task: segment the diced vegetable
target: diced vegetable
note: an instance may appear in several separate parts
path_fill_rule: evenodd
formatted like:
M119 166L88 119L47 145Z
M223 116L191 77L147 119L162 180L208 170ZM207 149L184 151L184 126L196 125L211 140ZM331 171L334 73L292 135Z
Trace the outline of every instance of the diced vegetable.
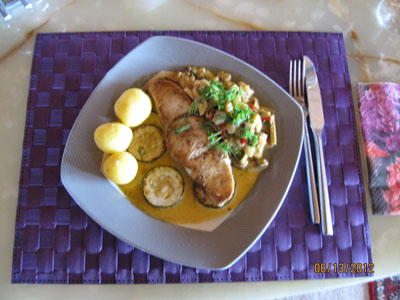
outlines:
M271 109L267 108L268 107L261 106L258 111L262 118L267 117L269 117L272 113Z
M248 106L255 112L257 112L257 109L250 103L248 103Z
M245 168L247 166L248 162L248 156L245 154L240 161L239 164L241 168Z
M225 127L229 135L230 134L234 134L237 128L237 126L236 126L231 123L227 123Z
M254 95L254 91L249 85L242 81L237 82L233 81L230 73L222 71L215 75L209 70L203 67L198 67L188 66L182 76L186 79L180 78L182 86L194 100L190 108L189 115L195 114L206 117L208 121L203 124L208 136L208 148L226 152L232 159L233 163L243 168L260 165L255 161L263 158L264 150L276 144L276 133L274 112L270 107L260 106L258 98ZM186 126L174 130L182 132L188 129L190 125Z
M207 109L208 105L207 101L203 98L197 98L201 100L199 100L198 111L200 116L203 116L205 113Z
M268 135L264 133L261 132L258 136L258 143L256 147L256 152L255 150L254 157L257 158L261 158L263 154L265 146L267 142Z
M144 197L151 205L158 207L169 207L177 204L182 198L184 190L184 180L181 174L175 169L171 167L165 166L160 166L149 170L143 179L142 185L142 189Z
M205 78L206 74L206 70L203 66L202 68L199 68L197 74L198 78L201 79Z
M264 169L268 167L268 162L266 159L262 158L258 158L258 159L253 160L247 165L246 170L253 171L259 171Z
M275 115L271 115L269 124L270 122L269 136L270 138L267 144L268 147L272 147L276 145L277 143L277 138L275 124Z
M246 122L245 125L246 129L248 129L253 132L258 133L261 131L262 127L262 122L261 118L259 114L253 114L249 122Z
M250 96L249 103L258 111L260 108L260 104L259 106L258 99L256 97L252 96L251 98Z
M262 122L261 118L259 114L255 114L254 123L253 121L253 126L254 132L259 133L261 131L262 127Z
M221 111L216 111L216 113L215 113L213 118L213 122L217 125L223 124L227 119L227 114L225 112Z
M232 78L231 74L228 73L223 71L221 71L217 73L217 76L225 83L229 83L227 82L231 81L231 77Z
M256 148L251 146L246 145L244 148L244 149L245 156L246 154L249 158L253 157L255 152Z
M233 106L231 102L226 102L225 105L225 112L228 113L232 113L233 111Z
M241 81L239 81L238 84L240 88L244 91L244 97L247 98L248 98L254 94L254 90L250 88L250 86Z

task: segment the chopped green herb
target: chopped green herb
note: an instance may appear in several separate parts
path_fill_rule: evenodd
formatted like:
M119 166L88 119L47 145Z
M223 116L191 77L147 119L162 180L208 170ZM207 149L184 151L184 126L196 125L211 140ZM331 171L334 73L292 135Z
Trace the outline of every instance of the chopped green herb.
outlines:
M237 145L233 146L235 147L231 147L231 152L233 157L238 160L241 156L242 152L241 148Z
M225 152L229 154L231 150L231 146L226 142L223 142L218 144L213 147L215 149L223 150Z
M212 101L212 103L216 105L220 111L221 110L224 109L225 101L225 89L222 83L217 81L212 81L207 84L207 86L199 93L206 99Z
M234 106L233 112L231 115L232 123L237 126L240 126L240 124L250 119L251 117L254 113L248 105L236 103Z
M213 122L203 122L202 127L208 134L208 146L209 148L222 150L235 159L240 159L244 151L238 145L233 146L225 139L227 138L218 127L213 124L223 124L230 122L235 126L239 127L243 123L251 120L255 113L250 106L240 101L243 91L239 86L234 85L229 89L225 89L223 83L218 81L212 81L207 84L207 86L200 91L201 96L214 106L218 108L212 119ZM258 136L252 131L248 129L242 128L237 131L236 135L245 143L252 146L256 146L258 142ZM231 102L233 106L233 111L229 112L225 112L225 106L227 102ZM193 102L190 110L190 114L194 113L198 110L197 103Z
M207 99L223 98L225 90L224 86L221 82L217 81L211 81L213 82L209 82L205 88L201 91L201 94Z
M223 131L219 131L211 134L209 134L208 138L209 142L208 143L208 147L211 147L217 144L222 138L221 134L222 132Z
M226 100L231 102L237 99L237 97L242 95L242 89L241 89L236 85L234 85L234 86L227 90L226 89L225 96Z
M248 140L251 146L254 147L257 145L258 141L258 136L256 135L252 135L254 136L250 136L252 137Z
M197 113L199 109L200 99L201 98L198 98L194 100L191 104L189 110L189 115L193 115Z
M239 161L242 151L238 145L232 147L228 142L224 141L224 142L219 143L211 148L221 150L225 152L230 156Z
M254 147L257 145L258 141L258 136L253 132L249 129L242 128L238 131L240 139L241 138L244 138L248 143L249 144L253 147Z
M208 141L207 147L210 149L214 149L221 150L225 152L230 156L237 160L239 160L243 152L239 146L238 145L232 146L226 141L222 141L223 139L222 134L223 136L223 130L215 131L218 127L214 126L212 122L203 122L202 124L202 128L207 132L208 136Z
M143 160L143 155L145 155L145 152L142 146L138 147L138 152L140 156L141 160Z
M183 125L182 124L180 128L173 128L173 130L175 134L179 134L187 130L191 127L191 123L186 123L188 124ZM180 123L182 123L181 121Z
M206 87L200 92L203 97L208 100L212 101L213 104L217 106L219 110L224 110L226 101L231 102L235 100L242 95L242 91L239 87L235 85L231 89L226 89L222 83L218 81L213 81L208 83Z
M202 127L206 132L207 130L207 134L210 135L216 128L212 123L208 121L204 121L201 126L202 126Z

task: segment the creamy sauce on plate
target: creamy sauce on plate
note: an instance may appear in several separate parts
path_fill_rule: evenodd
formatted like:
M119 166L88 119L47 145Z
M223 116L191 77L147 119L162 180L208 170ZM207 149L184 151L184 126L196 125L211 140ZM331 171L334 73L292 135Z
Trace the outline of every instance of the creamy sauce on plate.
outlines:
M189 176L181 165L173 160L167 150L161 157L150 163L138 162L139 167L138 172L134 180L128 184L118 186L130 201L134 205L139 209L150 216L158 219L164 221L177 224L188 224L201 223L224 215L235 209L246 197L252 189L255 184L260 172L242 170L237 168L233 167L233 173L236 185L234 197L222 208L211 208L205 206L196 200L193 189L194 182ZM142 182L147 171L158 166L169 166L178 170L184 178L184 193L181 201L175 206L163 208L155 207L148 203L145 199L142 192ZM162 125L157 115L152 113L150 117L143 124L153 124L162 128Z

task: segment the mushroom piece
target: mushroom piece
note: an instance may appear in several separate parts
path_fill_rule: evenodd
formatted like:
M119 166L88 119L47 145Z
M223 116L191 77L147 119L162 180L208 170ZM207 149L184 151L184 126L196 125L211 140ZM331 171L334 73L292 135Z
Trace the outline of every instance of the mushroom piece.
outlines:
M250 161L249 162L246 168L247 170L252 171L260 171L266 169L268 166L269 165L267 160L264 158L260 158L258 159L253 159Z
M208 101L203 98L199 98L198 111L200 116L203 116L204 115L206 111L208 106Z

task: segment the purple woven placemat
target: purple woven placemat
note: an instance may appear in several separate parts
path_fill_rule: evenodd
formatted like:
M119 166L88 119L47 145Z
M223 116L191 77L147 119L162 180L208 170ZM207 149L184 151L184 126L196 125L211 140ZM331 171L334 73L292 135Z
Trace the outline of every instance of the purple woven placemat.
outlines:
M110 32L106 33L79 33L39 34L36 39L30 84L17 211L12 276L12 283L145 283L216 282L306 279L365 276L372 275L364 268L342 272L332 264L344 263L344 271L349 263L367 264L372 263L368 222L366 213L364 187L361 179L360 162L352 96L344 43L342 35L333 33L263 32ZM104 230L86 215L64 190L59 177L61 156L70 130L79 111L96 85L110 68L134 47L153 35L171 35L191 39L219 48L246 61L268 75L284 88L288 90L289 60L306 54L314 61L318 72L326 122L325 148L328 178L334 222L335 236L321 236L319 227L310 223L304 161L302 157L287 199L269 228L248 252L229 269L218 271L191 268L171 263L149 255L119 240ZM321 263L331 264L330 272L319 267Z

